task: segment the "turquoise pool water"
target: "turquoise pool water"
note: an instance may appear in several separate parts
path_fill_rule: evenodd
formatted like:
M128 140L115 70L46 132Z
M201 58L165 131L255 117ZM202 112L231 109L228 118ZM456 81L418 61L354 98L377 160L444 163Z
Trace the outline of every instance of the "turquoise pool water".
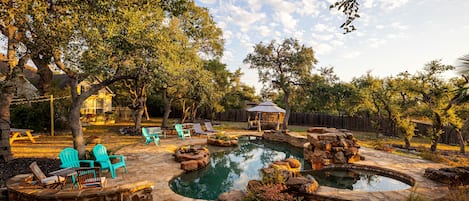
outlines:
M186 197L211 200L216 200L220 194L234 189L245 190L247 184L249 180L261 179L261 175L259 169L266 167L274 161L280 160L292 157L297 159L302 162L302 167L305 167L303 163L303 150L292 146L286 143L282 143L268 142L260 140L248 140L248 136L239 139L239 146L235 148L219 148L210 146L208 147L211 152L211 162L207 167L197 171L183 174L170 181L170 186L173 191Z
M368 171L351 169L333 169L331 170L310 171L302 172L303 175L310 175L314 177L318 182L322 186L326 186L343 189L347 189L357 191L371 192L380 191L390 191L407 189L411 187L410 185L399 180L394 179L386 176L381 175L378 173Z

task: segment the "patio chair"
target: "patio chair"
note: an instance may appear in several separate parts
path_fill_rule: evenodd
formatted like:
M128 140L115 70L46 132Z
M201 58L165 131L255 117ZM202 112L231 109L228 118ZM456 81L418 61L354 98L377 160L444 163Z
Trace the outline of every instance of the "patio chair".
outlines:
M175 124L175 130L176 130L178 134L178 138L182 138L180 139L185 140L185 137L187 137L191 138L190 129L183 129L182 124Z
M94 161L92 160L79 160L78 153L78 151L72 148L68 147L66 148L65 148L60 152L59 156L61 163L60 168L80 167L81 167L81 164L79 163L84 163L88 164L87 167L94 167Z
M100 168L98 167L92 167L94 168L84 169L80 169L76 170L77 176L76 175L77 179L76 185L79 189L90 188L104 188L107 182L106 177L101 177L100 174Z
M207 132L209 132L216 133L221 131L215 130L213 128L211 122L204 122Z
M152 141L154 142L156 146L158 146L160 141L159 134L162 134L162 131L160 127L142 127L142 134L145 139L145 143L148 144L152 142Z
M125 162L124 157L123 155L108 155L106 148L106 147L101 144L97 144L93 149L93 153L95 157L97 162L99 163L101 168L100 171L108 169L111 174L111 178L115 178L116 174L115 175L116 169L123 167L125 171L127 174L127 170ZM118 159L120 160L116 163L111 163L111 159Z
M53 176L47 177L37 164L36 162L32 162L29 166L35 178L39 184L40 185L46 188L50 188L54 189L60 186L61 187L65 184L66 180L65 177L57 176Z
M201 126L202 125L198 123L194 123L193 126L194 131L195 131L194 133L198 135L206 134L207 135L211 133L212 132L208 132L204 131L203 130Z

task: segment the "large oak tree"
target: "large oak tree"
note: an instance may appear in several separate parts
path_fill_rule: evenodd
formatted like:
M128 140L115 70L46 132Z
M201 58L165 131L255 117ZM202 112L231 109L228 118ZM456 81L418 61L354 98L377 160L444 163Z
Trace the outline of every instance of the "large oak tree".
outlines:
M294 92L296 87L306 83L304 81L309 79L313 66L317 61L314 56L313 49L299 44L298 40L291 38L287 38L282 43L278 43L274 40L267 44L262 43L262 42L254 46L254 51L248 54L243 63L249 64L251 68L258 70L260 81L268 88L281 91L283 94L283 102L286 108L286 112L282 127L282 129L288 129L288 120L290 115L291 109L289 101L291 96Z

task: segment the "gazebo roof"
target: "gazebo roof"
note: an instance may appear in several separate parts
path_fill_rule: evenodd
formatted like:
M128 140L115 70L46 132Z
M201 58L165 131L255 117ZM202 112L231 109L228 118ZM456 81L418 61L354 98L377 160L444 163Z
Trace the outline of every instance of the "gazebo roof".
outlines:
M258 112L275 113L285 113L285 110L279 107L271 101L265 101L267 102L263 102L256 106L251 108L247 109L247 111L252 112Z

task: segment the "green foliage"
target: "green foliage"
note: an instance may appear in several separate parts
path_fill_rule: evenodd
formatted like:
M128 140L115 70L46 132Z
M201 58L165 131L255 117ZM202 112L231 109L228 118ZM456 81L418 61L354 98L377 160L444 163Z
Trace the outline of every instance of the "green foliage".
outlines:
M248 191L248 195L244 198L244 201L294 201L295 199L293 196L287 193L283 192L286 188L285 185L281 184L265 184L263 185L254 186L254 187Z
M318 62L314 57L312 48L300 45L298 40L289 37L279 44L274 40L267 44L259 43L254 46L254 52L247 55L243 62L249 64L250 68L258 69L259 79L267 90L277 90L283 93L283 101L286 110L286 114L282 125L283 129L287 129L290 110L290 95L294 94L296 88L300 85L305 85L310 78L313 65Z
M287 178L285 178L285 172L276 168L274 168L274 172L270 174L263 174L262 179L262 183L265 184L280 184L284 185L286 182Z
M31 103L31 105L26 104L20 105L15 105L11 107L11 127L20 128L27 128L32 129L36 132L50 132L51 119L50 112L50 107L49 102L43 102L41 103ZM67 113L66 110L68 109L66 101L62 101L58 102L56 100L54 107L55 116L54 122L54 126L57 130L68 128L66 118Z

